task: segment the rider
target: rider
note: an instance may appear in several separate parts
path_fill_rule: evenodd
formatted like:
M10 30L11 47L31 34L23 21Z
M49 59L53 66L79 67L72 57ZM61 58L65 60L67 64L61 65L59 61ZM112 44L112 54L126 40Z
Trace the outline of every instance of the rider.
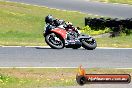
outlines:
M45 24L46 22L45 28L49 30L46 31L53 29L54 28L53 24L54 18L53 19L52 15L49 15L45 17Z
M51 15L49 15L45 17L45 20L46 24L49 24L56 27L63 24L64 22L64 21L56 18L56 19L52 17L54 16Z
M57 19L54 19L52 15L49 15L45 17L45 21L47 26L46 27L46 28L51 29L52 29L59 26L63 24L65 26L63 26L67 32L67 37L68 35L67 39L69 39L71 34L74 34L76 38L78 35L79 34L80 34L77 28L74 27L71 22L66 22L65 24L65 21Z

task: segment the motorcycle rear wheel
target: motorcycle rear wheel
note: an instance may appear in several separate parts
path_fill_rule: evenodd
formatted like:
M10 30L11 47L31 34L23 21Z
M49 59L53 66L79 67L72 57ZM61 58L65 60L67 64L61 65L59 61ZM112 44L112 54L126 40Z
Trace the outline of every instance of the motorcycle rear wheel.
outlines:
M46 42L51 48L56 49L63 49L65 45L65 43L62 37L54 33L50 33L46 35L45 40ZM57 41L56 42L55 37L59 39L59 41Z

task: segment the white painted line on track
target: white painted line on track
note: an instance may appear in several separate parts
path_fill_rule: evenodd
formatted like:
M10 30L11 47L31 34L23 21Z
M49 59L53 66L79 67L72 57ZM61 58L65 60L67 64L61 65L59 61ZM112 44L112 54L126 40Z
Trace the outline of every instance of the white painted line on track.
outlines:
M132 5L127 4L117 3L113 3L105 2L101 2L103 3L110 4L119 5L130 6Z
M132 70L132 68L114 68L117 69L125 69Z
M3 47L24 47L22 46L0 46Z
M95 49L132 49L132 48L121 48L109 47L98 47Z
M68 69L69 68L69 69L77 69L79 66L78 67L31 67L29 66L29 67L0 67L0 68L3 68L3 69L8 69L8 68L20 68L21 69L21 68L24 69L24 68L33 68L33 69L39 69L40 68L41 69L42 68L42 69L45 69L45 68L55 68L55 69L61 69L61 68L64 68L65 69L65 68ZM121 69L121 70L132 70L132 68L108 68L108 69L117 69L117 70L119 69L120 70ZM83 67L84 69L95 69L95 68L85 68L85 67ZM102 68L107 69L107 68L104 68L103 66ZM101 67L100 68L101 68Z
M0 67L1 68L79 68L77 67L32 67L28 66L30 67Z
M99 3L108 4L118 5L131 6L132 6L131 4L127 4L123 3L125 4L121 3L118 3L106 2L95 1L89 0L84 0L90 2L95 2Z
M0 46L0 47L4 47L2 48L7 47L13 47L11 48L16 47L22 47L31 48L29 47L33 48L37 47L42 48L50 48L50 46ZM132 49L132 48L121 48L109 47L98 47L95 49Z
M26 47L30 47L28 48L33 47L40 47L45 48L49 47L50 48L49 46L23 46Z

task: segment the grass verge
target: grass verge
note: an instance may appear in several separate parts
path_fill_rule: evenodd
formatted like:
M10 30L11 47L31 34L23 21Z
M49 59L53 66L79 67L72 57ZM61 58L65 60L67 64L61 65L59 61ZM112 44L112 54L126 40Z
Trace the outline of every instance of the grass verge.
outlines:
M111 47L115 47L119 48L120 47L124 48L128 48L132 47L132 34L128 36L122 36L111 38L98 38L96 39L98 44L98 46L103 47L109 47L107 46Z
M44 24L44 17L48 15L49 14L51 14L57 18L60 18L65 20L66 21L70 21L76 25L77 26L82 27L80 28L84 27L84 17L94 17L94 16L77 12L57 10L55 9L51 9L46 7L42 7L30 5L28 5L17 3L12 2L0 1L0 46L42 46L46 45L46 44L42 35L45 22ZM98 47L132 47L132 43L131 45L132 40L132 36L123 36L125 37L109 38L103 38L97 39ZM107 30L103 31L99 30L100 31L87 31L83 30L84 33L92 35L95 35L107 32Z
M43 33L44 23L45 25L44 18L44 17L48 15L48 14L52 14L54 17L63 19L66 21L70 21L76 25L77 26L83 27L84 25L84 17L91 16L89 15L77 12L67 11L63 11L54 9L50 9L46 7L41 7L30 5L21 4L17 3L10 2L0 1L0 45L45 45L42 33Z
M131 5L132 4L132 0L94 0L95 1L103 2L112 3L117 3L126 4L130 4ZM94 1L92 0L90 0L92 1Z
M0 68L0 87L3 88L29 88L46 87L51 87L55 86L53 87L62 86L75 86L79 85L77 84L75 79L77 72L78 69L72 68ZM87 70L85 71L89 74L128 74L132 75L132 70L114 69L110 69L94 68L85 69Z

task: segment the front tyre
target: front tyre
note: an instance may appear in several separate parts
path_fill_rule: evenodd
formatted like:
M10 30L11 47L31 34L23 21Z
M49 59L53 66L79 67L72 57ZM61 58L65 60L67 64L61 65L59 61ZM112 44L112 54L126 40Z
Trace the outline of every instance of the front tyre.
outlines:
M92 38L87 39L83 39L81 40L82 42L82 47L88 50L92 50L96 48L97 46L96 40L95 39L91 37Z
M46 43L52 48L55 49L60 49L64 48L65 44L65 43L62 37L54 33L50 33L46 35L45 38Z

